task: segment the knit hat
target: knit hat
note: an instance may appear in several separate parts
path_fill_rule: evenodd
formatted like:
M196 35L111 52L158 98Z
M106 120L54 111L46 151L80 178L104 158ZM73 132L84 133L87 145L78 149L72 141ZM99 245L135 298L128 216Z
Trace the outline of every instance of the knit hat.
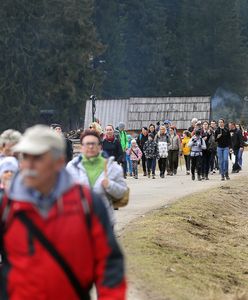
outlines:
M119 129L124 129L125 127L125 123L121 122L120 122L118 126Z
M18 162L16 158L14 157L6 157L2 159L0 163L0 176L2 176L4 172L9 171L14 172L12 173L16 173L17 172L19 167L18 166Z

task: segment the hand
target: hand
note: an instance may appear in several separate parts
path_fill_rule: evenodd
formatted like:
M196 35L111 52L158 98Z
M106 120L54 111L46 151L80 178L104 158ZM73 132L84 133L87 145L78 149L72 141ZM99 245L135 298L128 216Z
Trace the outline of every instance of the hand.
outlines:
M109 179L106 178L102 180L102 183L101 183L105 190L106 189L109 187Z
M222 135L223 134L218 134L217 137L218 140Z

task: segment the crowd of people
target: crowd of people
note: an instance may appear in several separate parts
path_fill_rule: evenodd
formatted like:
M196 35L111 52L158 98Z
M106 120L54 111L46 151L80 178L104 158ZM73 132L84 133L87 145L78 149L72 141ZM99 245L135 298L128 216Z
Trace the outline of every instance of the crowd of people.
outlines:
M242 156L247 139L247 132L239 125L233 122L225 123L224 119L208 121L200 121L194 118L189 128L181 132L168 120L142 127L141 133L126 133L124 122L120 122L116 128L111 123L103 130L99 121L93 123L83 131L80 137L81 153L73 157L73 147L71 141L63 135L61 124L53 124L49 127L44 125L36 125L26 130L24 134L10 129L3 132L0 137L0 299L90 299L89 293L92 285L95 284L99 300L115 299L125 300L126 286L123 255L114 235L115 218L114 201L123 198L128 192L126 177L131 176L135 179L139 179L139 168L143 170L143 175L156 180L156 169L158 164L159 177L176 176L180 160L184 158L186 175L191 175L192 180L209 180L209 175L218 171L222 180L229 180L229 159L233 162L232 173L238 173L242 168Z
M248 134L241 125L234 122L225 123L224 119L208 121L201 121L194 117L188 129L181 132L168 120L155 124L150 124L148 127L144 126L139 134L128 134L125 130L125 124L120 122L116 128L112 125L106 126L105 131L101 129L102 149L108 156L113 156L117 162L123 166L124 177L131 176L138 180L138 164L142 164L143 175L153 179L156 179L156 166L158 162L159 176L165 179L165 175L170 176L176 175L181 157L185 160L186 175L191 175L192 180L196 179L197 174L197 181L209 180L209 174L213 174L219 172L221 176L221 180L229 180L229 159L233 162L232 173L238 173L242 168L242 157ZM96 127L90 126L90 130L97 131Z
M6 130L0 137L1 148L0 161L0 181L1 185L0 202L0 299L22 299L29 300L38 299L57 300L80 299L89 300L91 287L95 285L99 300L117 299L122 300L126 299L126 284L123 254L117 242L113 229L115 223L113 206L108 197L117 198L122 197L127 190L127 186L123 176L122 168L113 159L102 156L100 136L94 131L88 129L81 135L82 154L72 160L71 143L64 138L61 127L58 123L52 126L36 125L26 130L24 134L14 130Z

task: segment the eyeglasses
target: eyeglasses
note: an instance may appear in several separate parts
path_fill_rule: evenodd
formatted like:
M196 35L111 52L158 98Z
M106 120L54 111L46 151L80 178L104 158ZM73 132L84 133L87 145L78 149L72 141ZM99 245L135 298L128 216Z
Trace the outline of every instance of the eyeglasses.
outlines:
M82 143L82 146L89 147L95 147L99 145L100 145L100 143L94 142L88 142L86 143Z

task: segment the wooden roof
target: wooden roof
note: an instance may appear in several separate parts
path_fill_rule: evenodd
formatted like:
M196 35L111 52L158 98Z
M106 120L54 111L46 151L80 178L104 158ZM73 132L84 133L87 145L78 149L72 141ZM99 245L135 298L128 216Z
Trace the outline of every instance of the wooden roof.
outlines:
M126 123L126 130L140 130L143 126L147 126L151 123L155 124L159 121L169 120L179 129L185 129L189 127L192 119L195 117L202 121L210 119L210 97L162 97L160 98L134 98L115 100L97 100L96 105L96 115L100 120L103 127L110 123L116 127L120 121ZM91 101L89 100L86 105L85 128L91 122Z

